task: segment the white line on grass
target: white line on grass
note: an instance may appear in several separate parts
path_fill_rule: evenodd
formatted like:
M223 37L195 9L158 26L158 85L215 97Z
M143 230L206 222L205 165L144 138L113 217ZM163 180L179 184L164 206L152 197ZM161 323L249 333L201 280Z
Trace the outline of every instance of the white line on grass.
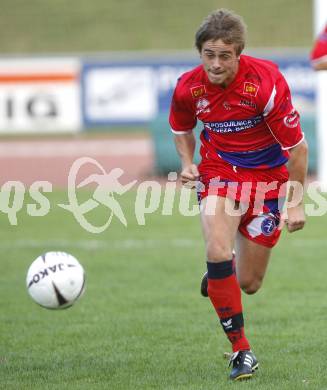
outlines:
M108 239L108 241L91 239L81 240L54 239L48 240L21 239L17 239L6 243L4 242L0 243L0 249L31 248L42 248L46 247L50 250L55 250L69 248L74 248L87 250L114 249L126 250L143 249L150 249L167 246L179 248L192 248L202 246L204 242L200 239L124 239ZM288 243L295 247L318 247L326 244L323 238L320 239L316 238L314 239L306 239L304 240L294 239Z
M180 239L136 239L110 240L106 241L98 240L76 240L56 239L46 240L24 239L17 239L19 240L14 240L9 243L0 243L0 249L27 248L42 248L46 247L50 250L55 250L69 248L75 248L88 250L103 249L119 249L123 250L136 249L149 249L167 246L174 247L197 247L202 244L202 240Z

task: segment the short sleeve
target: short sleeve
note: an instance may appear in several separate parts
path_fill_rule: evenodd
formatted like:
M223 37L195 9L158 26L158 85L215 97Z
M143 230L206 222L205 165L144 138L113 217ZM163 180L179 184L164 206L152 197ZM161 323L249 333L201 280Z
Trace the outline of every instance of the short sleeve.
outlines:
M312 64L323 62L327 61L327 24L325 28L325 29L318 37L315 42L312 50L310 56Z
M263 113L265 121L274 137L284 150L292 148L301 142L304 138L300 124L300 118L299 114L293 106L290 91L286 81L280 72L278 72L278 76L272 92Z
M191 103L187 99L179 83L178 83L174 92L172 99L170 110L169 121L172 131L177 134L182 134L191 131L196 125L197 121L195 113Z

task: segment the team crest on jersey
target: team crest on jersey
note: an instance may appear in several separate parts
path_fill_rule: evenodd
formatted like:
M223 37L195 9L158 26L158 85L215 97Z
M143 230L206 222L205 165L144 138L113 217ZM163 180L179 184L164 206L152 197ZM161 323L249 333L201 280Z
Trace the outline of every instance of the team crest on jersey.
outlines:
M189 90L191 90L192 97L195 99L197 99L205 95L206 94L206 90L204 85L198 85L200 86L193 87Z
M285 125L290 128L294 128L298 126L300 118L298 113L294 108L289 114L285 116L283 120Z
M253 83L250 82L246 82L244 83L243 94L245 94L256 97L259 89L259 86Z
M208 107L210 103L207 99L203 98L201 98L196 102L196 106L197 110L196 111L196 115L200 114L201 113L206 113L210 112L210 109L206 107Z

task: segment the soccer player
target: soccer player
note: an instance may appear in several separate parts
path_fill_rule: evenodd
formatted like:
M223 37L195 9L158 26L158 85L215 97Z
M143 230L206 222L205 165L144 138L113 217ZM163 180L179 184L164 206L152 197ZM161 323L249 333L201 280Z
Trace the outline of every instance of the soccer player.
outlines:
M182 165L181 178L183 183L195 181L198 186L202 226L206 247L207 272L203 278L201 288L203 295L208 295L224 330L232 345L233 353L231 357L232 370L230 376L232 380L251 378L258 364L245 333L240 290L253 295L261 286L267 267L272 248L277 242L284 223L290 232L302 229L305 223L305 218L301 188L305 182L307 169L307 146L300 126L299 115L292 105L290 92L286 81L274 63L241 54L245 44L246 27L241 17L228 10L220 9L211 13L202 23L195 35L195 43L203 64L179 77L173 96L169 120ZM197 120L204 122L201 134L201 163L197 167L193 162L195 139L192 129L196 126ZM288 195L287 217L280 213L282 201L285 196L285 185L288 180L302 185L294 185ZM243 208L241 213L234 212Z
M319 70L327 70L327 25L326 23L325 29L321 33L316 40L312 51L311 52L311 63L314 69L318 71Z

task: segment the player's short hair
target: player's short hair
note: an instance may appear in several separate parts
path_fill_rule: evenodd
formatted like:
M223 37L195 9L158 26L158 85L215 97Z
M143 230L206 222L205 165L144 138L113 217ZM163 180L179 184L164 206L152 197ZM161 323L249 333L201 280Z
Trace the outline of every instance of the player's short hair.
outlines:
M237 55L240 55L245 46L246 34L247 27L242 18L242 17L229 10L222 8L214 11L205 18L195 35L195 44L200 53L201 52L203 43L209 40L216 40L221 39L226 44L234 44L235 46Z

